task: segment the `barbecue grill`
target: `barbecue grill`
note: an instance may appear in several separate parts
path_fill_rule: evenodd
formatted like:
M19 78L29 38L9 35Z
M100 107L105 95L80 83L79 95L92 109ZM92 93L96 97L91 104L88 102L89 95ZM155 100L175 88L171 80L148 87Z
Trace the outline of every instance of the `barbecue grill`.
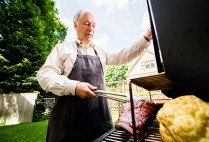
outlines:
M174 98L184 95L191 94L195 95L205 101L209 102L209 96L204 92L209 92L208 82L209 78L209 18L207 18L209 14L209 1L201 0L147 0L148 9L150 18L150 24L152 29L154 50L157 64L158 73L154 75L131 79L129 84L131 108L133 127L133 135L124 131L120 131L112 129L94 141L102 141L107 142L122 141L139 141L136 137L136 133L132 89L132 84L142 87L150 91L155 90L161 90L166 96ZM158 126L154 125L153 126L149 136L142 141L146 142L155 142L162 141L160 137Z

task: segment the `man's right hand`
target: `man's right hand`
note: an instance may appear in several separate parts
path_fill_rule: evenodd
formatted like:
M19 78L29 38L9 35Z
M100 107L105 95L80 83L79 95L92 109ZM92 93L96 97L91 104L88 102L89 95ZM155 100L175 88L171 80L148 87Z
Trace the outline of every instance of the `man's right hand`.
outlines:
M78 97L83 98L95 98L96 97L96 93L95 95L92 91L97 89L97 87L91 85L91 84L84 82L79 82L76 87L76 88L75 92Z

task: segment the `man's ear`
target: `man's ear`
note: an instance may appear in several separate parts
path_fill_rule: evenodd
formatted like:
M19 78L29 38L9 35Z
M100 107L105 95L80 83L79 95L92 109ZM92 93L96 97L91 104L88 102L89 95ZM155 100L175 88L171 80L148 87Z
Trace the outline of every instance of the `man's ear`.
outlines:
M74 28L77 29L77 24L78 23L74 22Z

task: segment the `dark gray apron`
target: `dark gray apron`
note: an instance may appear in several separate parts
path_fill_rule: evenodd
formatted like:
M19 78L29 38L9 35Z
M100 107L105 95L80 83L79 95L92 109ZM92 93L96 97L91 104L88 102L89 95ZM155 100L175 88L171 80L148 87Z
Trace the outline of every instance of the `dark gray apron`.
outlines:
M99 97L95 98L87 98L83 99L76 96L57 96L56 98L55 105L51 113L48 126L47 137L47 142L90 142L92 141L112 128L113 128L111 114L108 106L107 99ZM78 48L77 58L74 65L72 70L68 76L69 79L76 80L83 82L87 82L97 87L97 89L103 90L104 88L103 75L103 71L101 63L97 53L95 49L94 49L96 56L82 55L80 49Z

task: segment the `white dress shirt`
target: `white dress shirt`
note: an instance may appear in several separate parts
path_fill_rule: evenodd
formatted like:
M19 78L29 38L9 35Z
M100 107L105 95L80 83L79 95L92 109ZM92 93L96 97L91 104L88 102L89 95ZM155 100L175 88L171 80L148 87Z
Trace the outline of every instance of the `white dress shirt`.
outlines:
M76 86L79 81L73 80L71 80L67 77L71 71L77 57L77 43L79 43L79 47L83 55L91 55L95 56L95 55L94 48L97 52L100 58L102 65L104 71L105 71L106 65L120 65L125 64L131 61L135 58L138 57L141 52L147 48L150 43L146 39L142 38L140 40L134 43L131 47L122 49L122 50L116 53L110 53L101 48L97 47L98 46L92 45L95 48L90 47L88 48L83 45L77 38L77 42L66 42L60 43L55 46L52 51L48 56L44 64L39 70L36 76L39 83L42 88L47 91L54 93L54 94L59 96L68 95L75 95L75 90Z

